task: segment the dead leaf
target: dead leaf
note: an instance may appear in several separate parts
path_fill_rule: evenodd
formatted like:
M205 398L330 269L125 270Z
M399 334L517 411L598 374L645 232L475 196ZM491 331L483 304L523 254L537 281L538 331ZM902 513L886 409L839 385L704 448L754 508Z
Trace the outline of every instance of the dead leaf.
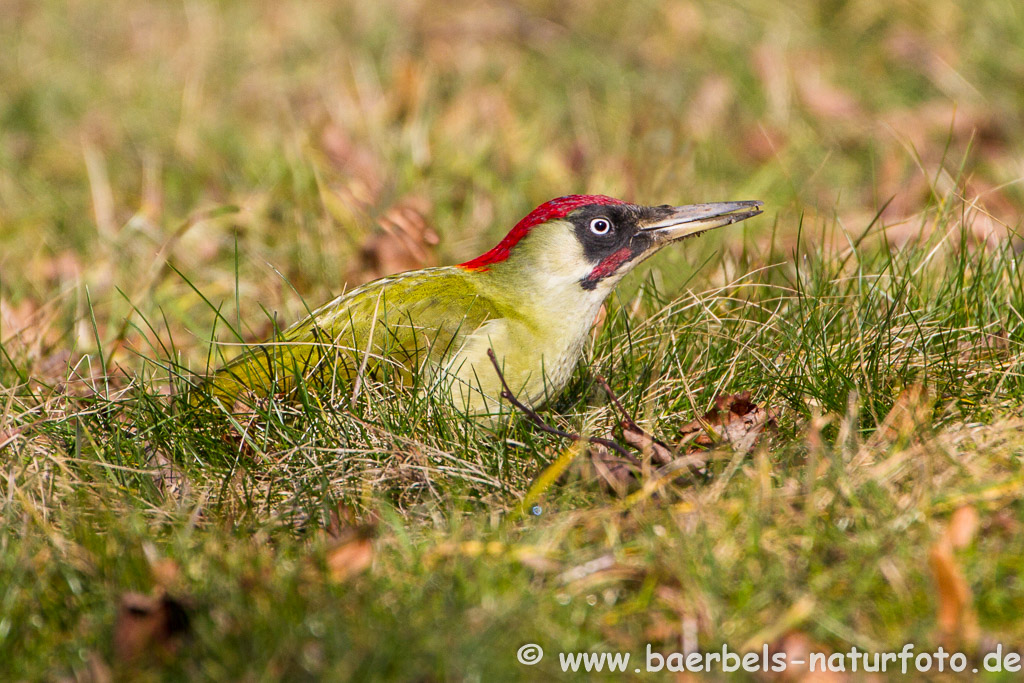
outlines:
M937 624L940 630L947 638L957 633L968 611L971 598L970 590L955 561L951 546L941 542L932 547L929 557L938 592Z
M668 445L649 434L635 423L622 423L623 439L630 445L641 451L645 456L649 456L652 460L660 464L667 464L673 461L677 456Z
M964 340L958 343L957 347L960 359L965 362L974 360L1008 358L1011 354L1005 353L1010 350L1011 342L1007 331L1003 326L992 333L982 333L980 338L972 338Z
M130 662L147 653L162 656L173 655L179 647L182 637L189 631L190 623L187 608L180 602L161 591L154 596L137 593L125 593L121 598L113 633L115 657L122 662Z
M321 132L321 147L336 170L348 178L343 187L334 189L347 205L364 210L376 203L384 187L383 179L386 175L382 158L366 145L356 142L342 126L331 122L326 124Z
M625 496L629 491L638 485L638 480L636 476L636 468L626 459L612 454L603 446L595 443L589 452L589 461L597 476L612 492L621 497Z
M330 521L324 531L331 540L326 557L326 563L330 579L341 582L368 569L372 563L374 554L373 539L376 535L377 529L376 524L355 524L355 512L345 506L340 506L331 512Z
M828 81L815 64L810 62L794 66L794 75L798 93L803 104L816 116L833 122L854 123L863 118L863 111L857 99L849 92Z
M741 393L729 395L722 394L716 398L714 407L703 416L685 425L680 432L679 451L685 446L689 453L713 447L718 442L728 442L737 452L748 452L766 426L774 426L778 410L762 408L750 400L751 393L746 391Z
M964 506L954 512L946 529L930 550L929 560L936 584L938 601L936 618L938 628L944 640L952 646L963 644L972 645L977 642L979 634L976 614L973 608L970 588L955 558L954 551L966 547L970 542L978 526L978 513L972 506Z
M779 156L788 143L786 134L783 130L770 126L761 124L748 127L743 134L742 148L752 161L759 163L766 163Z
M16 440L25 428L24 426L17 426L19 427L0 428L0 451L1 451Z
M676 465L678 469L688 468L691 473L699 473L705 461L691 456L681 458L666 444L649 433L641 427L624 407L616 394L605 379L599 375L595 379L607 395L615 409L621 417L620 426L625 444L640 451L645 460L660 465ZM609 449L600 444L593 444L588 462L596 474L606 486L619 496L624 496L640 482L638 477L642 464L634 458L612 455ZM612 440L610 433L605 439Z
M424 197L411 196L405 198L386 211L378 220L380 230L376 232L361 245L358 256L358 262L346 277L350 284L367 281L400 272L432 266L438 263L435 247L439 244L439 236L427 219L430 209L430 202Z
M147 466L152 468L152 472L154 483L165 499L181 502L191 494L191 484L184 471L173 462L162 449L149 445L147 449Z
M692 138L697 139L705 139L712 135L717 127L721 125L723 119L734 98L734 90L729 80L721 74L713 74L706 77L698 87L697 91L691 102L686 121Z
M327 565L330 577L335 581L342 582L351 577L366 570L371 566L373 558L373 549L371 537L358 534L348 540L337 545L327 553Z
M979 524L979 516L977 510L971 506L965 506L958 509L952 514L946 534L953 549L963 549L972 541Z

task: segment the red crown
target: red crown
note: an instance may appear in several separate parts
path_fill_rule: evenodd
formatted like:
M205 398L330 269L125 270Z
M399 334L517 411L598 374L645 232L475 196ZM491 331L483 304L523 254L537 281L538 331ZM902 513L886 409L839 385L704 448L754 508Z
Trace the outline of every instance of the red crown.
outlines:
M495 247L479 257L458 265L465 269L475 271L487 270L490 265L501 262L507 259L513 247L536 226L552 220L563 218L573 211L583 206L625 204L622 200L602 195L569 195L551 200L540 205L519 221Z

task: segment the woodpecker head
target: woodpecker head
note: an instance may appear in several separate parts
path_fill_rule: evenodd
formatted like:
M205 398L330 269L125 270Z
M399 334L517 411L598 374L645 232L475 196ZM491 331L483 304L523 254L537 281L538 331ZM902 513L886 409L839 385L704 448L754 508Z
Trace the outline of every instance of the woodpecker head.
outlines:
M601 299L635 266L668 244L761 214L761 201L747 201L700 204L685 206L643 206L600 195L572 195L547 201L527 215L490 251L459 266L468 271L512 276L525 285L530 280L541 289L557 289L563 292L574 287Z

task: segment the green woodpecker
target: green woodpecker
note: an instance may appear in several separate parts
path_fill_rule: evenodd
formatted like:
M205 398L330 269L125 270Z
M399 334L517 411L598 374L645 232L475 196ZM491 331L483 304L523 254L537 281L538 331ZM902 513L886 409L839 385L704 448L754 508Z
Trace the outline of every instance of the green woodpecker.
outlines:
M251 392L257 396L292 391L299 376L321 388L347 390L371 377L386 381L419 382L420 391L448 392L455 404L477 414L496 411L501 390L500 380L487 355L492 348L510 387L520 399L537 406L561 390L581 356L587 336L603 302L626 273L667 244L760 214L761 201L744 201L678 206L640 206L602 195L572 195L545 202L522 219L493 249L474 259L455 266L422 269L382 278L343 294L285 330L274 342L253 349L215 372L208 387L212 396L232 400Z

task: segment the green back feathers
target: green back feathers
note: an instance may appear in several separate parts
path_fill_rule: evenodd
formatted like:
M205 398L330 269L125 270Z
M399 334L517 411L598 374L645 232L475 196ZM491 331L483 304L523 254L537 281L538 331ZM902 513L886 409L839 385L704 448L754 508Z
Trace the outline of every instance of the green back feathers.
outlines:
M250 394L262 396L294 390L298 376L318 386L346 390L360 373L370 376L397 378L407 384L425 364L436 365L460 348L464 339L486 321L501 315L492 301L478 293L469 280L471 276L455 266L411 272L381 279L341 296L281 333L276 339L252 349L218 370L204 386L208 394L230 402Z

